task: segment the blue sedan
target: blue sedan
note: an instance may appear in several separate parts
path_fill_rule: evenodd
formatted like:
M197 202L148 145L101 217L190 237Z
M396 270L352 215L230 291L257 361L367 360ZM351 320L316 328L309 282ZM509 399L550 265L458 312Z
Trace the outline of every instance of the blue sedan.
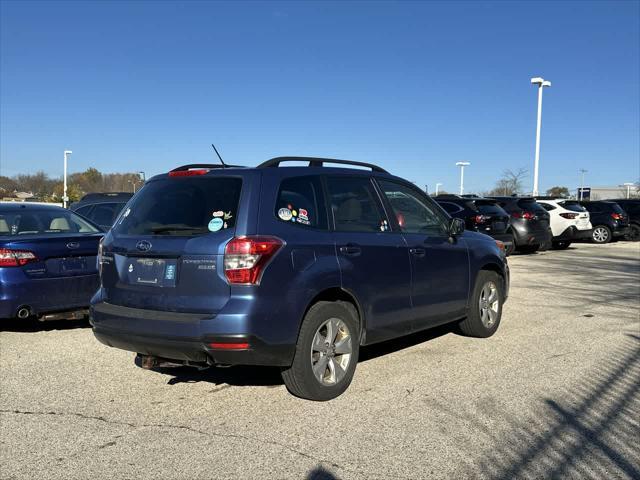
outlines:
M78 318L86 313L92 295L97 291L99 284L96 258L103 233L100 228L74 213L57 206L22 203L0 203L0 318L22 318L36 317L41 319Z

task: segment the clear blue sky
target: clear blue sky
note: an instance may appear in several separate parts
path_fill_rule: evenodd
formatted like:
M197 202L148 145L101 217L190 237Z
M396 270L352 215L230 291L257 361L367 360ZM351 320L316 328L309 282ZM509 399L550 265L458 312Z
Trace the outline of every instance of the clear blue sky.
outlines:
M533 168L537 89L529 84L530 77L540 75L554 82L544 93L540 189L559 184L576 188L580 166L588 169L587 184L607 186L640 179L640 3L636 1L502 2L194 2L1 1L0 175L45 171L54 176L62 175L62 150L73 149L70 171L79 171L91 166L107 172L145 170L148 176L180 164L212 160L211 142L215 142L228 162L252 165L278 155L328 156L374 162L420 185L442 182L446 190L456 191L459 179L455 161L471 161L465 180L468 192L489 189L505 168Z

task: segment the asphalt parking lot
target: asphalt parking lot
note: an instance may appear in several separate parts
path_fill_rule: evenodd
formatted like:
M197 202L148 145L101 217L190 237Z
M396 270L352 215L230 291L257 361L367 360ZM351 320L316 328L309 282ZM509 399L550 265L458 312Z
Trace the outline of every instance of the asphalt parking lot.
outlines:
M161 479L239 478L352 479L485 478L640 478L640 244L622 242L601 246L580 243L569 250L511 257L512 289L498 334L487 340L461 337L448 327L365 349L353 383L343 396L326 403L307 402L289 395L276 369L235 368L200 371L183 368L154 373L134 367L133 354L99 345L85 322L22 325L15 321L5 323L0 334L0 478L138 478Z

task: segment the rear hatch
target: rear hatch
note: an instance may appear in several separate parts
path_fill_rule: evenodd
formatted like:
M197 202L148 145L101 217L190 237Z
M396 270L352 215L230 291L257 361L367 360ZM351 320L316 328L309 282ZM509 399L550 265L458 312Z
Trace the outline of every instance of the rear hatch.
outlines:
M619 225L623 227L629 226L629 216L625 210L620 207L617 203L613 203L612 206L613 213L612 214L612 218L618 220Z
M242 183L242 178L234 176L206 175L163 177L148 182L123 211L112 228L109 240L104 243L101 259L101 279L106 302L116 305L153 310L201 313L216 313L226 304L230 295L230 288L225 279L223 265L224 246L234 236Z
M559 205L563 208L572 212L577 213L577 217L574 219L574 223L577 228L581 230L588 229L590 222L590 215L588 211L577 201L572 201L570 200L568 201L559 202Z
M480 215L476 216L475 222L478 229L478 231L489 234L501 234L505 232L509 225L509 221L510 217L508 213L500 207L496 201L488 200L476 200L474 203L476 208Z
M545 232L549 229L550 219L548 212L539 204L534 199L520 199L517 203L522 210L521 218L527 218L529 228L533 231L541 231ZM530 214L525 216L526 212Z

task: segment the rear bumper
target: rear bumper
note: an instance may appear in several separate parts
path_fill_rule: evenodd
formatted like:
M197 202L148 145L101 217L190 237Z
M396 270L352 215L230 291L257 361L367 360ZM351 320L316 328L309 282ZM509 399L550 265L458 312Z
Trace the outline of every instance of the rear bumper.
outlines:
M551 236L549 230L543 229L538 229L532 230L521 227L514 227L513 230L515 234L515 242L517 247L526 246L541 245L548 244L551 240Z
M6 272L7 269L0 268L0 280L0 318L15 318L18 309L22 307L28 307L34 315L43 315L48 313L59 312L88 308L91 298L98 288L99 282L97 274L68 277L33 279L29 279L18 269L12 272Z
M566 229L558 236L553 237L553 241L557 241L578 240L587 239L591 238L592 234L592 229L578 230L575 226L571 226Z
M631 230L630 226L620 226L612 230L612 233L613 237L621 237L630 234Z
M504 243L507 249L514 244L513 237L513 235L505 233L501 234L490 234L491 237Z
M91 306L90 319L95 337L105 345L145 355L160 357L165 359L198 363L233 365L289 366L292 361L295 346L287 344L270 344L250 332L238 333L230 333L218 330L215 326L226 322L216 322L216 318L199 314L147 310L118 306L102 302ZM248 343L248 348L230 350L213 347L212 343Z

